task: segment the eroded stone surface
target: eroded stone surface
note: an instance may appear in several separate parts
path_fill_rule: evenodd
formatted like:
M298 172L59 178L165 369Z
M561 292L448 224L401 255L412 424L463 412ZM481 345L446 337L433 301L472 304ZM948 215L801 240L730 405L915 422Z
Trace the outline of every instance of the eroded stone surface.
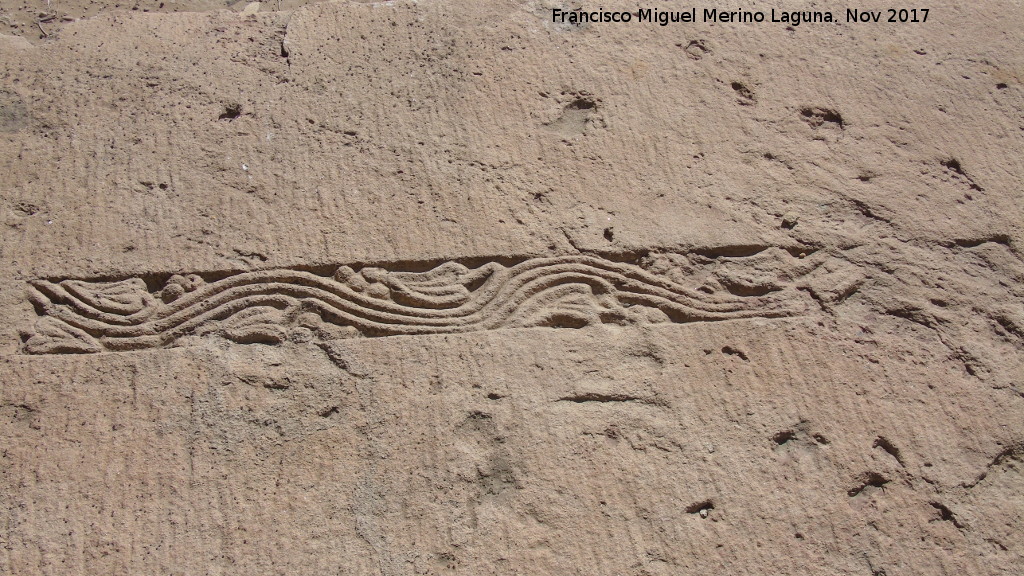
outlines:
M0 572L14 574L307 573L465 574L1013 574L1024 569L1021 544L1024 441L1024 262L1021 258L1024 42L1018 41L1024 18L1016 3L936 4L926 25L561 25L548 22L552 2L283 3L139 5L135 12L70 2L38 7L0 2L13 34L0 37L0 375Z

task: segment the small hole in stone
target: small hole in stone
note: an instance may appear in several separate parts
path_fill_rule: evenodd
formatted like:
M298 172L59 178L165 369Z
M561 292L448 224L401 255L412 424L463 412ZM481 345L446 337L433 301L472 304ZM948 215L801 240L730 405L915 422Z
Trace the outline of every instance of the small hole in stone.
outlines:
M575 110L588 110L596 108L596 103L591 100L583 98L577 98L568 105L566 109Z
M796 433L791 430L785 430L777 433L772 437L773 441L778 445L782 445L796 438Z
M692 504L685 509L687 513L694 514L699 514L702 518L706 518L715 507L713 503L709 500L702 501Z
M242 105L237 103L232 103L227 105L226 104L224 111L219 117L220 120L232 120L237 118L241 115L242 111Z
M948 159L940 162L944 167L950 170L959 175L964 176L966 175L958 159L952 158Z

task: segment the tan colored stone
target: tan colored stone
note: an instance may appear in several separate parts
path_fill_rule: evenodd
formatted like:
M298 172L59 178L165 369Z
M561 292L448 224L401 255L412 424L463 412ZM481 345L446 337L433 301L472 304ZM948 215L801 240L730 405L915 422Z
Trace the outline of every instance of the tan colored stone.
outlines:
M925 24L587 24L551 24L550 10L584 6L544 1L299 2L139 2L134 12L89 2L2 2L0 9L0 223L0 573L7 574L741 574L1014 574L1024 571L1024 381L1024 262L1022 258L1024 11L1013 1L934 4ZM637 10L637 4L609 1L603 8Z

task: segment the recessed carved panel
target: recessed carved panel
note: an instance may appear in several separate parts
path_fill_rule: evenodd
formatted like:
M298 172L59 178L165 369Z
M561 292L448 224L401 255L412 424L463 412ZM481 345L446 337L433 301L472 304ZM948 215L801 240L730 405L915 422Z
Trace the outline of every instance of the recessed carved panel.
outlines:
M809 299L794 280L817 268L815 262L800 260L777 248L756 258L667 254L649 256L637 263L625 263L594 256L580 255L527 259L511 266L492 261L472 268L456 262L445 262L426 271L399 271L376 267L338 267L331 275L288 269L243 272L210 281L199 275L174 275L156 287L137 277L118 281L42 280L31 282L30 295L40 317L32 332L24 334L23 352L30 354L77 353L133 350L184 345L198 337L219 336L241 343L322 342L341 338L456 333L484 330L531 327L574 328L603 323L622 324L703 322L756 317L785 317L806 311Z

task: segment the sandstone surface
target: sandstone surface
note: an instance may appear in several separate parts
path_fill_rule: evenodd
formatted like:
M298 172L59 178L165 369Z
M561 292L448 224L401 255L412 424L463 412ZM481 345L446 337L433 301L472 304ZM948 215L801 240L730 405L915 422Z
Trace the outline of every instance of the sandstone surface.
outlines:
M924 23L845 23L845 6L830 6L840 23L552 24L551 11L585 4L544 0L348 2L2 2L0 29L0 574L549 574L553 575L802 574L1024 574L1024 9L1018 1L935 2ZM604 10L689 8L608 0ZM721 9L770 10L747 2L722 2ZM871 0L859 9L901 8Z

